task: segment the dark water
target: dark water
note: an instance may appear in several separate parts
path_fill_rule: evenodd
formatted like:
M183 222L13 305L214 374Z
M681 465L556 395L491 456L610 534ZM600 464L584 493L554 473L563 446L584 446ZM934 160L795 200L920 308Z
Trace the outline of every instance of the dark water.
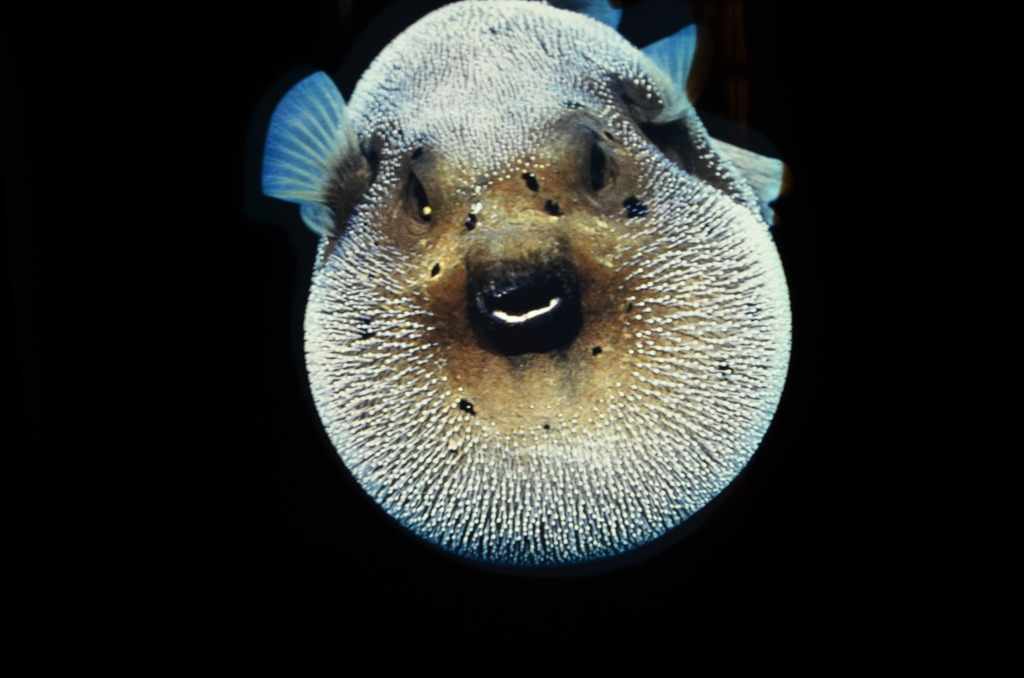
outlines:
M20 634L14 646L55 675L150 675L216 660L225 675L319 675L300 666L345 670L368 658L374 669L434 668L463 672L716 666L722 673L766 666L814 666L804 646L829 646L841 637L873 553L870 527L852 520L874 481L848 436L852 395L839 371L852 344L839 330L842 255L855 223L841 187L859 174L844 112L853 31L837 15L806 17L786 3L746 8L748 125L770 139L791 168L796 187L781 203L775 236L793 297L794 339L790 380L764 445L732 491L698 530L647 558L606 572L559 578L520 577L468 567L420 543L391 522L349 479L324 436L305 389L298 326L316 244L289 206L254 197L254 144L269 91L308 71L337 69L356 37L364 36L340 76L343 93L407 14L366 35L373 11L353 7L351 28L340 27L345 5L324 2L293 10L218 17L173 6L147 7L126 15L91 8L16 10L4 24L4 197L8 259L6 333L15 339L6 382L17 396L7 408L2 462L10 529L5 551L14 564L11 612ZM727 119L736 106L713 71L706 89L708 113ZM834 82L820 77L821 62L831 63Z

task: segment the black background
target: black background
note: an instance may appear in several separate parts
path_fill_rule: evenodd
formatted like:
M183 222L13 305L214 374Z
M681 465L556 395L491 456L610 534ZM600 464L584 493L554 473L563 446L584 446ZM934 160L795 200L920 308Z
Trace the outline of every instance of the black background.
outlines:
M7 255L5 334L13 339L6 381L15 395L5 412L3 464L7 552L13 565L5 607L18 629L9 641L36 666L62 674L148 675L212 660L225 675L337 673L367 661L373 669L435 668L456 673L708 666L723 674L773 666L825 668L859 652L845 631L863 590L870 540L854 521L855 496L874 491L843 431L849 393L841 388L840 271L856 233L846 191L860 169L848 159L862 146L849 125L853 26L838 11L808 15L783 2L748 7L744 25L749 59L750 126L772 141L793 172L794 188L781 202L775 236L791 287L794 318L793 365L780 408L761 450L724 501L696 532L609 571L540 578L485 571L451 559L405 534L364 497L342 468L321 429L306 392L298 328L316 240L300 226L294 207L264 199L255 191L260 139L276 96L313 69L337 73L344 94L382 45L415 16L406 2L374 33L365 30L376 10L325 2L220 17L171 5L125 13L79 5L15 11L4 20L3 181ZM726 98L714 70L699 108L727 118ZM674 28L650 20L654 33Z

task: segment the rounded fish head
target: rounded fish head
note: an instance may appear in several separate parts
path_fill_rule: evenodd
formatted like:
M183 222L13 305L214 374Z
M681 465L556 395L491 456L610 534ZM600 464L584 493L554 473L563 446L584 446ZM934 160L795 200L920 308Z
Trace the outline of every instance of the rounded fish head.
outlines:
M490 2L453 5L416 24L380 55L359 84L347 111L368 169L357 197L351 197L351 176L339 170L329 190L335 205L354 205L322 241L304 323L309 379L323 424L347 468L375 501L411 532L459 556L494 564L543 567L582 563L628 552L663 535L700 510L738 475L759 446L779 401L788 362L790 319L785 281L774 245L747 187L708 138L692 110L665 122L665 108L680 108L662 73L611 29L586 18L534 3Z

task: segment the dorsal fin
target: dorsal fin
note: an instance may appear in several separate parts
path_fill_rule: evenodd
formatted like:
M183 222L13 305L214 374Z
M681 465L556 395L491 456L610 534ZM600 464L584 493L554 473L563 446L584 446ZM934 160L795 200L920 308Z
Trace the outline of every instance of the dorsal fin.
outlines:
M614 29L618 29L621 20L622 10L612 7L608 0L550 0L550 4L555 7L579 13L590 17L608 25Z
M303 219L312 231L322 235L333 225L334 215L327 203L327 191L332 171L344 154L358 150L357 140L345 124L343 99L333 82L324 72L317 72L294 85L278 103L271 118L264 152L262 187L267 196L300 204Z

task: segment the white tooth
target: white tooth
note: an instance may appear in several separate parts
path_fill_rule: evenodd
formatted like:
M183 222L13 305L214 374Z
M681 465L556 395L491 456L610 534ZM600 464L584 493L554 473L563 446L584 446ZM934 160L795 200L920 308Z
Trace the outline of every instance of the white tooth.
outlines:
M560 302L560 297L553 297L543 308L533 309L521 315L510 315L499 309L492 312L492 315L502 321L509 324L519 324L549 312L555 308Z

